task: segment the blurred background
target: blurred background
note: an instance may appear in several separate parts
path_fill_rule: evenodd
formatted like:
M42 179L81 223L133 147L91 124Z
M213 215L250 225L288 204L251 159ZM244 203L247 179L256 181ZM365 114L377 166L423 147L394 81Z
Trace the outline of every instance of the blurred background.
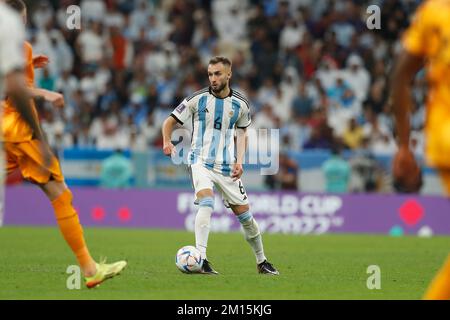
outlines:
M419 2L407 0L352 1L311 0L112 0L52 1L28 1L28 36L36 54L45 54L51 59L48 68L36 71L36 86L64 93L66 105L61 111L45 104L38 104L42 123L52 147L60 158L67 183L71 186L99 186L105 188L191 188L186 166L176 166L162 154L161 124L183 98L208 85L206 66L211 56L224 55L233 60L232 87L244 93L251 102L252 128L280 129L280 171L274 176L262 176L257 166L248 166L243 179L249 191L294 190L305 192L392 193L390 168L392 156L396 149L393 133L393 120L387 103L389 74L400 47L399 40ZM423 74L418 74L414 84L414 110L412 114L413 144L416 155L421 159L423 155L426 84ZM433 170L424 167L424 194L441 195L443 191L438 177ZM81 30L69 30L65 24L69 15L65 9L72 4L81 7ZM374 4L381 8L381 29L367 29L367 7ZM23 183L18 173L8 179L10 185Z

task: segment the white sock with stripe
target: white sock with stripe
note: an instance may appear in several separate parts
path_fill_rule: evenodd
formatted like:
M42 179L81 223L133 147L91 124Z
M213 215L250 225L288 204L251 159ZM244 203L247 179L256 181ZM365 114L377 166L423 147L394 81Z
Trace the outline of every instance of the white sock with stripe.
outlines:
M256 258L257 264L262 263L266 258L264 254L262 239L258 224L249 211L241 214L237 216L243 228L247 242L249 243L254 252Z
M201 253L202 259L207 259L206 252L208 239L210 228L210 224L211 216L213 211L214 203L214 198L210 197L206 197L201 199L199 203L199 208L197 214L195 218L195 233L196 247Z

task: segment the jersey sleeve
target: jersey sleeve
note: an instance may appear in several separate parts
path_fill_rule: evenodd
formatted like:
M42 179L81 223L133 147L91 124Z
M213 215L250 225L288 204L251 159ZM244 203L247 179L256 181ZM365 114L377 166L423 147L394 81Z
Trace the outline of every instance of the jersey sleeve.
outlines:
M33 49L31 44L25 41L24 50L25 64L25 68L26 80L29 87L34 87L34 75L33 54Z
M18 69L22 69L24 65L24 56L23 47L25 36L24 28L19 19L15 15L11 15L1 23L2 28L0 31L0 74L5 75ZM10 31L14 29L14 33Z
M182 125L190 118L195 111L195 105L192 101L193 99L190 100L184 99L182 103L181 103L175 108L171 114L171 116L176 119L175 120Z
M251 123L251 117L250 110L247 104L243 108L241 108L242 111L236 123L236 127L239 128L243 129L248 127Z
M426 52L428 48L428 40L430 35L430 31L429 24L433 21L429 19L433 9L429 2L427 2L420 6L417 10L414 16L410 25L405 32L402 38L402 43L404 47L409 53L420 56L426 56Z

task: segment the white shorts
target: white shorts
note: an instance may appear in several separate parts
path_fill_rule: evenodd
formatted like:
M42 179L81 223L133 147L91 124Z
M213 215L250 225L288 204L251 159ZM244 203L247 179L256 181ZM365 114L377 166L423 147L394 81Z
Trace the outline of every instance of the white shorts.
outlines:
M221 193L223 201L227 207L230 205L246 205L249 203L247 194L240 178L234 182L232 176L226 176L208 169L204 167L202 163L197 163L189 166L194 190L196 195L200 190L207 189L214 190L214 187Z

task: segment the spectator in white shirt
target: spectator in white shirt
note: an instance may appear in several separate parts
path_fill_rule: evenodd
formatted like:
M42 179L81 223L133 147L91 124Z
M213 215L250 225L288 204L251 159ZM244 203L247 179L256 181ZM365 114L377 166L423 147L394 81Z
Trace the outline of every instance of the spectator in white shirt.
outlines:
M361 102L365 100L368 94L370 83L370 74L364 66L362 58L358 55L352 54L348 58L346 63L347 67L342 73L342 75L345 80L353 90L357 99Z

